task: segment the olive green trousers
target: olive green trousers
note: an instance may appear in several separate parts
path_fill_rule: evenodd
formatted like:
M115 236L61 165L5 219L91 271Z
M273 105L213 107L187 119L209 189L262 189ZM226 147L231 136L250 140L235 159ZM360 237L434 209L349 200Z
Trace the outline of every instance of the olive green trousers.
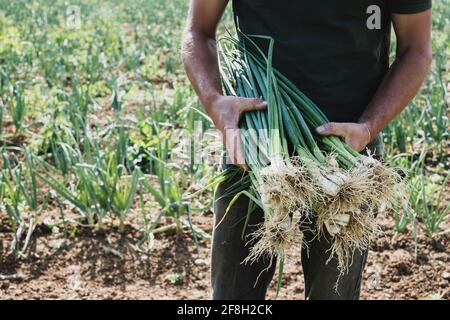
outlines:
M227 188L236 182L235 178L220 184L216 190L214 212L215 227L213 233L211 267L211 279L212 299L217 300L261 300L265 299L267 290L275 272L276 262L261 259L251 264L242 263L249 253L250 247L247 236L252 233L263 220L263 212L260 208L252 213L242 238L249 200L246 196L241 196L224 216L227 208L233 196L221 198ZM366 261L368 252L355 252L349 271L339 279L337 291L335 286L339 273L337 266L337 262L334 258L326 264L329 257L330 240L325 237L314 237L314 233L305 231L305 239L309 244L308 249L303 248L301 254L301 263L303 268L306 299L339 299L354 300L359 299L362 275ZM367 147L372 153L381 158L384 152L381 135Z

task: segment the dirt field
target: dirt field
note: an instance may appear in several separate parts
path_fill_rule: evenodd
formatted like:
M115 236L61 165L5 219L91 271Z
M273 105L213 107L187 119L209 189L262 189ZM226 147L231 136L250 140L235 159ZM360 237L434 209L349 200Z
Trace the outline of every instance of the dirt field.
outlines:
M76 234L68 236L68 241L64 244L62 235L43 227L36 230L26 258L20 259L7 255L12 234L0 229L0 275L16 275L19 279L0 280L0 299L209 299L209 277L210 241L200 240L199 256L192 238L187 233L181 236L175 234L156 237L153 252L149 255L138 253L132 247L141 235L131 227L121 234L115 230L111 233L94 232L90 229L78 228ZM380 221L386 234L374 244L370 254L362 288L362 299L399 299L450 298L450 235L442 235L439 239L431 240L419 237L417 260L414 256L414 242L411 232L393 237L392 226L389 219L384 218ZM303 299L303 277L299 259L293 258L286 266L282 288L279 299ZM197 216L195 223L211 233L211 213L204 216ZM275 279L268 298L273 299L275 295Z

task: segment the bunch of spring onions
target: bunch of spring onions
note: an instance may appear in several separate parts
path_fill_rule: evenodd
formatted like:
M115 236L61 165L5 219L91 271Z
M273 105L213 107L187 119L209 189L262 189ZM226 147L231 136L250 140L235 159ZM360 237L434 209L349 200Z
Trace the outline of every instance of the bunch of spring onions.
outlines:
M364 156L354 151L338 137L325 137L312 134L316 128L329 121L320 109L285 77L272 66L273 38L258 36L270 42L267 56L248 36L242 35L240 40L230 37L223 38L219 43L221 74L224 90L229 95L251 98L262 98L269 103L267 110L247 112L243 116L240 126L246 162L252 171L244 178L251 186L251 192L247 191L243 180L229 188L229 193L246 194L255 203L264 209L264 224L253 234L251 254L245 261L252 262L264 256L271 259L277 257L283 260L288 249L303 244L302 227L312 225L319 236L328 235L332 240L330 260L336 256L341 274L348 270L355 250L364 250L379 233L379 228L375 220L376 212L381 208L393 203L395 193L401 180L394 170L386 167L370 155Z

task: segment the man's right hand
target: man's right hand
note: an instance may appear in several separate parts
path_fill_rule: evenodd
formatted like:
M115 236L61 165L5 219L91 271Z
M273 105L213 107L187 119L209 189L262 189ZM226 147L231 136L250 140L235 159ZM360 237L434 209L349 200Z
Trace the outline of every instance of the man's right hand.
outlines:
M265 110L267 107L267 102L260 99L252 98L243 98L231 96L227 96L219 95L211 104L208 109L208 113L211 117L214 124L221 132L223 137L223 142L225 146L232 164L239 166L246 170L250 170L245 162L245 159L243 147L239 132L239 123L242 116L245 112L257 110Z
M248 169L245 163L244 154L239 133L239 121L243 113L248 111L265 109L268 105L262 99L256 99L242 98L230 96L223 96L216 44L216 34L218 24L225 10L229 0L190 0L190 7L182 42L182 57L187 74L207 113L212 119L217 129L222 132L224 143L232 163Z

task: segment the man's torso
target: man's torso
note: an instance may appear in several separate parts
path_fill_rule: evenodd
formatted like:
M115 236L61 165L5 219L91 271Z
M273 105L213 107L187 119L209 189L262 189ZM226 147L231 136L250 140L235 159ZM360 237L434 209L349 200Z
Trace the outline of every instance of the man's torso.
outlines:
M233 6L237 21L242 31L248 34L269 35L275 39L274 66L287 76L321 108L332 121L356 121L374 94L389 67L390 14L386 0L319 0L315 1L297 0L233 0ZM267 41L254 39L264 48Z

